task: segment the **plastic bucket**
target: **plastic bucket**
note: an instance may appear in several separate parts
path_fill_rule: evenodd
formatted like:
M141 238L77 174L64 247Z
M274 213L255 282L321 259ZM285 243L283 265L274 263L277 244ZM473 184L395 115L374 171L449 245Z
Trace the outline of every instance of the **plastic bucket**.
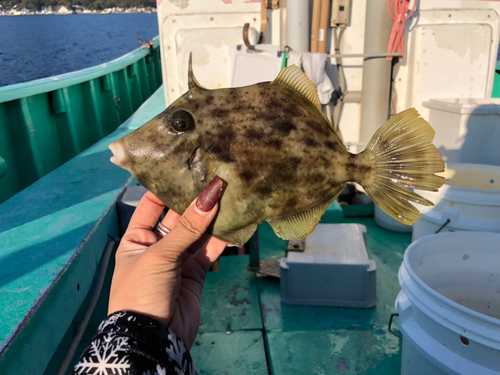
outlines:
M374 217L376 224L385 229L391 230L397 232L408 233L412 232L412 226L404 224L400 222L393 218L376 205L375 204L374 213Z
M421 104L429 109L429 121L435 128L436 133L433 143L438 149L444 160L448 163L470 163L500 165L500 153L498 147L500 140L500 98L454 98L452 99L432 99Z
M500 232L500 166L473 164L458 164L449 164L443 174L445 178L445 185L437 192L431 192L419 191L417 192L434 203L434 207L419 207L423 215L413 226L413 241L436 232L461 231L477 231Z
M399 271L399 281L402 289L396 300L395 309L398 316L397 322L403 336L402 367L402 375L465 374L500 374L500 234L481 232L457 232L439 234L423 238L410 245L405 254L403 263Z

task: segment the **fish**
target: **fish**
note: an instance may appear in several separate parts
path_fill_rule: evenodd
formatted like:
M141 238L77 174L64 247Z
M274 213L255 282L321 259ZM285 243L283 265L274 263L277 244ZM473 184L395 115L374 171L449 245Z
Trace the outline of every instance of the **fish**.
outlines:
M242 247L257 229L258 225L266 221L270 224L276 235L285 240L304 238L312 233L327 208L340 194L345 184L352 181L361 185L367 194L383 211L404 224L412 225L422 214L411 202L427 206L434 204L417 194L412 189L435 191L443 185L444 178L435 174L444 171L444 162L432 142L435 132L413 107L395 115L378 129L364 151L357 154L348 151L336 129L322 112L316 88L307 76L294 65L283 69L274 81L236 88L208 89L201 86L194 75L190 55L188 71L188 91L168 106L166 110L133 132L110 144L112 162L131 172L144 187L156 195L168 207L180 215L216 175L227 184L219 202L218 214L207 232L220 239Z

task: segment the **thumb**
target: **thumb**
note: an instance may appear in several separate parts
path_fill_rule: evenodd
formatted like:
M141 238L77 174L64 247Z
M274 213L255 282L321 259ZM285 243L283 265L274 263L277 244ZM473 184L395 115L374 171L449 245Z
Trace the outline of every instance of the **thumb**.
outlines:
M167 236L158 242L154 249L154 251L170 258L172 257L176 260L194 243L201 238L216 215L218 207L218 200L225 184L219 177L215 177L203 190L198 197L191 203L175 226Z

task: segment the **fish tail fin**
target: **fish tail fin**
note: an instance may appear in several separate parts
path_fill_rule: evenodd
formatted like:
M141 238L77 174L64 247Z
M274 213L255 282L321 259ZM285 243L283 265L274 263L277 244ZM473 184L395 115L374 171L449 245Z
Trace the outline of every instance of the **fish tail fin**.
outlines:
M383 210L392 217L405 224L411 225L422 215L409 201L431 207L433 203L408 189L417 189L431 191L435 191L444 184L444 178L434 174L444 171L444 163L437 149L431 142L435 134L434 130L419 114L415 109L410 108L390 118L375 134L369 143L365 151L358 155L363 157L370 166L370 172L366 174L362 181L358 181L364 188L369 197Z

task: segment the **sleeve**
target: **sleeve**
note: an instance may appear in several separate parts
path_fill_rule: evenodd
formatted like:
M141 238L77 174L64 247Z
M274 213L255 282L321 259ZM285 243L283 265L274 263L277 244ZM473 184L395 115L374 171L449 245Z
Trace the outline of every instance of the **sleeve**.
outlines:
M155 319L141 314L123 311L114 313L101 323L98 330L91 343L84 352L73 370L72 375L108 374L125 375L165 375L169 374L184 375L198 375L189 352L182 341L167 327Z

